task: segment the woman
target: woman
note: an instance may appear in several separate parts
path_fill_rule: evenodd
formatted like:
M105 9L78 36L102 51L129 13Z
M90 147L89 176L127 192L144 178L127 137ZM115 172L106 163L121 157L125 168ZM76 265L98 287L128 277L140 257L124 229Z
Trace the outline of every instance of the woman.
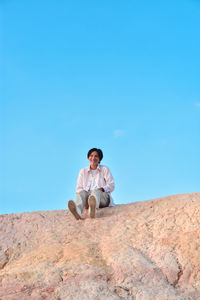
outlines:
M100 207L114 206L113 198L109 195L114 189L114 180L110 171L108 167L99 164L103 158L103 154L101 150L96 148L93 148L88 151L87 157L89 161L90 166L83 168L79 173L76 189L76 204L73 200L69 200L68 207L70 211L74 216L77 220L82 219L82 214L84 207L87 209L89 208L89 216L95 219L96 209Z

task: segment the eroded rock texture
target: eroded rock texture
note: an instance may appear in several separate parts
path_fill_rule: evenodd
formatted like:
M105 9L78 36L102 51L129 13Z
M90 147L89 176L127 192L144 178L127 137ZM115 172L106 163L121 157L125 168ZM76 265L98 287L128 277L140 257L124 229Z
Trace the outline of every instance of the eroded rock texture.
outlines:
M68 210L56 211L48 211L18 214L0 215L0 300L23 300L34 299L39 300L92 299L101 299L170 300L181 299L200 300L200 193L187 194L176 195L163 198L102 209L98 211L96 220L87 218L83 221L76 221Z

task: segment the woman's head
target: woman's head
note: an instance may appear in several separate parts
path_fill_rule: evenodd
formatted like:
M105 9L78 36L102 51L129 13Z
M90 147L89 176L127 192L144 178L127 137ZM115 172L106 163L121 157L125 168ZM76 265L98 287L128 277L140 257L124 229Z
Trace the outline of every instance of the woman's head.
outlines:
M103 157L103 153L101 149L93 148L89 150L87 156L88 159L92 168L97 168L98 165L101 161Z

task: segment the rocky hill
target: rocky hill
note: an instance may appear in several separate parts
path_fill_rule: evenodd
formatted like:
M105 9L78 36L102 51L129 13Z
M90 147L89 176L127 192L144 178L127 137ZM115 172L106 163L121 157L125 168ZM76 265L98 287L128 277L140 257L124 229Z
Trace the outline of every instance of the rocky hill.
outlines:
M166 197L142 202L137 202L98 210L96 219L75 220L68 210L50 211L4 215L0 215L0 300L34 300L97 299L124 299L147 300L181 299L200 300L200 193L192 193Z

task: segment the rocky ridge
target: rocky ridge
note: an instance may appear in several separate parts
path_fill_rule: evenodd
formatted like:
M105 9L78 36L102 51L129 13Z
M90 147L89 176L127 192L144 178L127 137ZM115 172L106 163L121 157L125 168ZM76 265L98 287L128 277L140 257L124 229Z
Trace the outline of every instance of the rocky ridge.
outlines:
M34 300L97 299L174 300L200 300L200 193L192 193L165 197L147 201L115 206L98 210L96 219L75 220L68 210L50 211L44 211L18 214L0 215L0 300Z

